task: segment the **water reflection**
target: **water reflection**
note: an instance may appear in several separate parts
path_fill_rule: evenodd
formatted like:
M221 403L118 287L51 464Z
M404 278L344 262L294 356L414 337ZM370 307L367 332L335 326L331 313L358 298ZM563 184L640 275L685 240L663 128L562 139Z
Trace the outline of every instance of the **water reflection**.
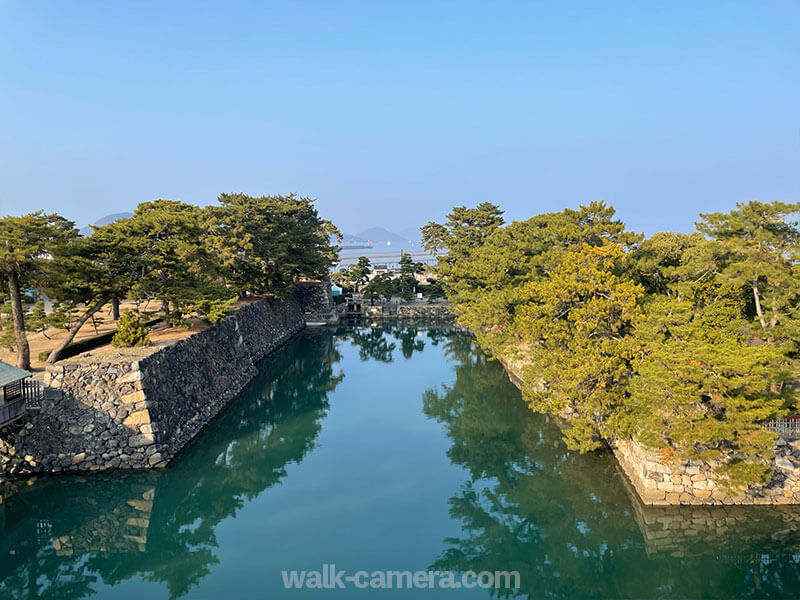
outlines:
M0 489L0 598L84 598L106 585L138 581L158 583L172 598L191 596L206 576L226 569L217 536L222 521L239 515L237 522L250 526L270 517L283 521L300 548L348 534L327 523L327 538L306 525L308 515L322 511L321 501L351 512L353 506L393 523L403 494L443 507L448 495L453 534L437 546L442 532L433 535L429 555L419 556L434 570L477 571L518 570L522 588L491 594L539 598L680 598L797 597L800 589L800 509L791 507L645 507L634 497L610 455L579 456L565 450L559 430L544 417L530 413L498 363L488 362L464 332L384 323L373 328L312 330L274 356L241 396L165 471L62 476L13 481ZM353 431L344 417L328 416L331 393L342 383L341 356L347 349L347 372L367 380L369 390L386 385L384 366L396 365L391 377L406 373L405 361L436 348L422 363L432 377L453 383L424 392L422 411L440 426L411 411L409 422L390 430L396 438L379 438L399 459L370 464L352 437L368 437L368 431ZM277 495L279 484L295 481L302 474L325 478L327 498L308 497L307 488L294 490L283 506L302 501L304 511L294 515L240 512L248 503ZM370 488L376 467L388 473L375 488L384 488L413 471L412 481L432 481L427 465L437 460L454 476L433 492L435 485L383 490ZM419 512L408 511L396 530L387 525L376 544L398 545L424 527ZM382 403L363 398L352 407L383 424L380 405L415 406L417 390L411 399L384 394ZM352 547L351 558L366 561L384 548ZM289 540L256 538L256 543L280 551ZM448 457L417 441L421 439L442 443ZM291 466L303 461L304 471L287 476ZM435 438L419 438L423 425L434 432ZM310 456L322 439L326 445ZM372 526L364 516L365 531Z
M334 369L340 357L330 332L317 332L300 353L297 341L271 358L269 365L220 416L216 425L203 433L168 470L139 473L51 477L15 481L2 488L3 502L0 506L0 596L7 598L80 598L93 594L93 583L114 584L138 575L148 581L165 583L171 597L182 597L217 565L215 528L224 519L231 517L248 502L284 478L288 464L300 461L312 449L329 406L328 395L344 377Z
M399 347L401 356L405 359L410 359L414 353L423 352L427 341L433 346L438 346L453 330L449 328L433 328L416 326L393 321L379 321L368 327L353 327L339 330L340 334L358 348L359 356L362 361L374 360L379 362L390 363L395 360L395 350Z
M521 575L522 589L497 592L501 596L572 598L797 597L800 592L800 510L796 507L767 508L745 507L689 507L659 508L643 506L631 493L610 454L574 455L564 448L559 430L543 416L530 414L500 366L490 362L457 336L451 340L453 354L459 358L454 385L427 391L424 396L424 413L442 423L451 442L448 457L469 471L470 477L450 498L450 515L462 523L462 535L444 540L445 549L431 566L433 570L475 571L518 570Z

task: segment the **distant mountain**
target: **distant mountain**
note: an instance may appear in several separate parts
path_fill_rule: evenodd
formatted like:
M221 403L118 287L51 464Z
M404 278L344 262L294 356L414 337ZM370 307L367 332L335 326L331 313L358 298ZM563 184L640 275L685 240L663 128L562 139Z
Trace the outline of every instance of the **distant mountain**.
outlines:
M133 213L127 212L117 213L107 215L97 220L93 225L98 226L103 226L118 220L131 217L133 216ZM80 234L84 236L88 236L92 234L92 230L90 226L87 226L80 229Z
M342 244L347 245L365 244L368 240L360 237L345 233L342 233Z
M388 245L401 247L404 245L408 245L410 241L406 238L380 227L374 227L363 230L354 236L355 237L371 241L374 246L384 246Z

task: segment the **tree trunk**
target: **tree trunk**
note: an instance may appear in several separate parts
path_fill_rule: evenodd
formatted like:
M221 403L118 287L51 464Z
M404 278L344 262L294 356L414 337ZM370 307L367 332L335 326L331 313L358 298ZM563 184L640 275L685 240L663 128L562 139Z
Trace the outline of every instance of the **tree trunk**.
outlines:
M21 298L21 292L18 278L16 273L13 269L8 272L8 283L11 299L12 318L15 334L15 343L17 351L17 359L18 367L26 370L30 370L30 351L24 325L24 316Z
M162 310L165 316L166 327L169 328L173 326L169 319L170 315L170 306L168 300L162 300Z
M119 298L115 297L111 300L112 308L112 317L114 321L118 321L120 317L120 302Z
M108 302L108 298L102 298L87 309L81 317L76 321L74 326L69 330L66 337L52 351L48 357L47 363L52 364L56 362L67 347L71 343L81 327L99 310Z
M752 287L753 291L756 311L761 325L762 329L766 329L766 324L761 305L760 300L758 287L754 285Z
M777 303L773 295L773 299L771 305L771 309L770 328L774 328L778 323L778 314Z

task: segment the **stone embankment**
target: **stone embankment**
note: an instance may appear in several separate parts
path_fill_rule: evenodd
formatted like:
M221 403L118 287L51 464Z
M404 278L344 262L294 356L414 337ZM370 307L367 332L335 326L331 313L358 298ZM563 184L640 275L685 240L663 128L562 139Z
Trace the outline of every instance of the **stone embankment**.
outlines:
M773 505L800 504L800 440L788 440L778 437L773 464L774 470L771 480L765 485L752 485L745 490L736 492L728 490L714 480L711 464L698 461L680 462L666 459L658 452L650 450L635 440L612 440L609 445L624 473L644 504L658 506L683 505ZM508 359L501 361L514 384L521 388L523 381L523 364L521 360ZM545 385L541 381L536 385Z
M452 322L456 318L450 308L449 303L443 302L408 302L407 303L380 305L369 305L367 302L362 309L364 316L374 318L406 320L411 321L435 321Z
M307 323L333 325L338 323L339 317L334 303L332 294L331 281L329 280L323 282L304 282L299 285L296 294L303 306L305 315L305 319Z
M256 363L304 328L306 310L298 293L284 301L264 299L246 305L219 324L143 356L119 354L118 358L95 362L88 358L73 359L48 367L45 377L47 391L41 409L0 430L0 477L40 472L93 471L115 468L129 469L165 466L256 374Z
M800 504L800 440L788 441L779 437L773 461L774 472L768 484L763 486L751 486L742 492L732 492L715 482L710 464L698 461L679 462L675 461L665 461L659 453L650 450L633 440L618 440L611 443L611 448L629 480L643 501L649 505L706 504L729 505L735 504L754 505L787 504Z

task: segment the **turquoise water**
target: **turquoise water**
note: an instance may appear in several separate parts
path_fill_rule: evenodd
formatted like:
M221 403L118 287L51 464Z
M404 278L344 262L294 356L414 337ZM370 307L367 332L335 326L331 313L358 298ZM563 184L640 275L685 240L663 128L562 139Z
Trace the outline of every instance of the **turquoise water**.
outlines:
M4 486L0 515L0 598L245 598L370 597L695 598L800 598L800 508L646 508L636 500L608 454L578 455L565 451L557 427L527 410L498 364L485 360L466 334L454 330L395 327L308 330L262 365L258 376L169 468L158 472L36 478ZM518 571L518 589L355 589L284 589L283 570L318 570L331 563L346 571Z

